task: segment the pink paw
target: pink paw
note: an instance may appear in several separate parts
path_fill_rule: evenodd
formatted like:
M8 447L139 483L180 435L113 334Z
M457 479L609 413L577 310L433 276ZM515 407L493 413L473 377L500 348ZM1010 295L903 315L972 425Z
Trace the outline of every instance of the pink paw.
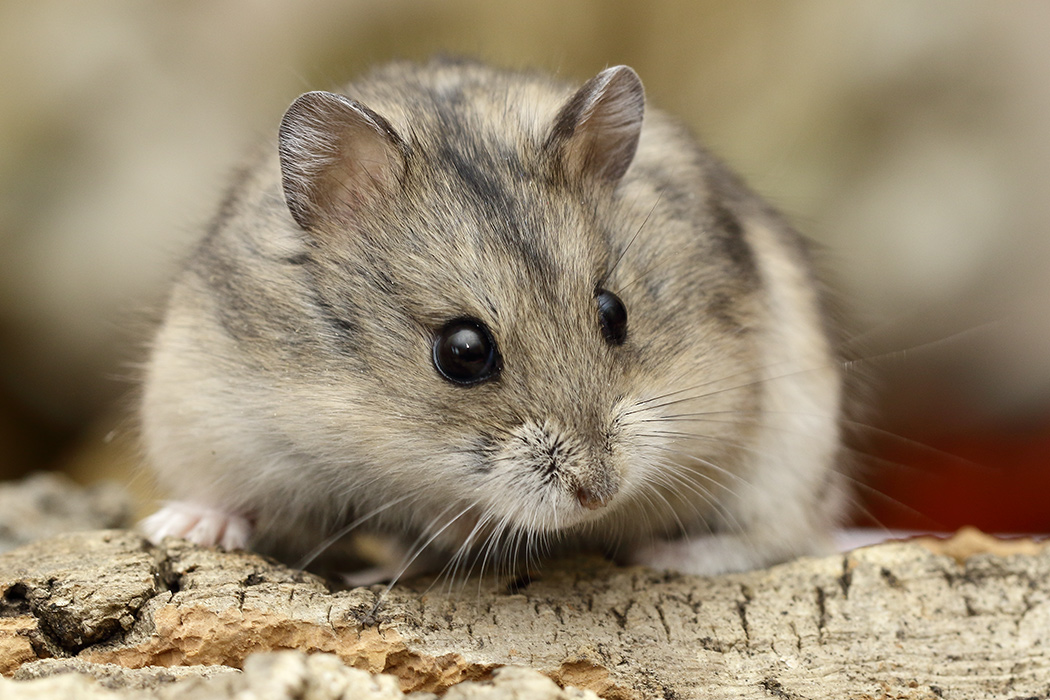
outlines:
M251 535L252 527L246 518L215 508L191 502L177 501L170 502L140 523L140 529L152 543L158 544L166 537L179 537L204 546L219 546L226 550L241 549L245 548Z

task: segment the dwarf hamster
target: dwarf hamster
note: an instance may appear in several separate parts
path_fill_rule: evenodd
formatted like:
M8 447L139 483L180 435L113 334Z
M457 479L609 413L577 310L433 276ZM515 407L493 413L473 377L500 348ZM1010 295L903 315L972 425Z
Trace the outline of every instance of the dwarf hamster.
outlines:
M629 66L612 66L576 89L539 74L499 70L469 61L437 60L423 65L400 63L382 66L337 92L308 92L290 105L269 148L238 176L220 210L174 284L146 371L140 418L147 459L173 500L143 523L152 540L172 535L229 548L249 546L294 557L348 524L392 536L437 561L508 559L576 546L603 551L628 562L701 574L747 569L826 549L843 500L840 454L841 370L806 242L674 120L646 106L641 80Z

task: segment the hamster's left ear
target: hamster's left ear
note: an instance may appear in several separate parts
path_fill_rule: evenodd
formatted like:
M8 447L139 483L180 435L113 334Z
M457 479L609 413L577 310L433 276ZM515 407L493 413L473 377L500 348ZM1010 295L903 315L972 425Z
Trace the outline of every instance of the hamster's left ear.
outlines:
M398 134L384 118L360 103L338 94L317 91L304 94L295 100L284 115L279 132L279 152L284 194L291 215L302 228L313 231L321 221L351 219L362 210L397 192L404 174L406 146Z
M568 176L591 178L613 184L622 178L635 156L643 120L645 99L642 83L635 71L627 66L616 66L606 69L583 85L566 103L559 112L547 141L547 148L552 149Z

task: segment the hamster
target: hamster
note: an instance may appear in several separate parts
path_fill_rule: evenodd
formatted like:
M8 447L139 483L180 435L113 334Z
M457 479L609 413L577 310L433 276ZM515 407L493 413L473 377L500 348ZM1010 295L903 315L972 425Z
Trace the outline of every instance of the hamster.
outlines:
M646 106L642 83L631 67L612 66L576 89L539 74L504 71L465 60L383 65L338 93L310 92L293 101L268 149L239 175L208 231L177 277L148 362L140 411L147 461L173 500L142 524L151 540L174 536L228 548L251 547L293 560L348 526L391 536L431 562L508 561L571 549L602 551L624 562L702 574L744 570L827 549L844 501L840 440L842 368L806 241L674 120Z

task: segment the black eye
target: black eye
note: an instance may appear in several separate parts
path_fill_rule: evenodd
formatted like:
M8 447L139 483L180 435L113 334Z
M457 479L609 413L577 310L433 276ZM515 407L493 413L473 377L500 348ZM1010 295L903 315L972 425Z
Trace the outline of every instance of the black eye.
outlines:
M439 332L435 340L433 350L433 360L435 368L449 381L459 384L473 384L492 378L500 371L500 359L495 342L488 330L482 323L471 319L459 319L447 323Z
M599 289L596 296L602 333L608 343L614 345L622 345L626 339L627 333L627 311L621 300L613 293L607 290Z

